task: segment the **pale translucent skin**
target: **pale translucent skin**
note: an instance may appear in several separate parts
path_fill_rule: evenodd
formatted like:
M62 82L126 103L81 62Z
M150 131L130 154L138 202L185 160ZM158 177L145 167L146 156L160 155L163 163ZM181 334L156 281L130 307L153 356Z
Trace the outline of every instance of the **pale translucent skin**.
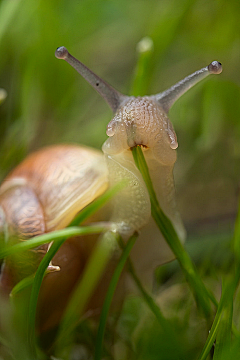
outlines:
M159 265L172 260L174 256L155 223L151 218L151 208L149 195L141 175L134 162L131 148L137 145L142 145L145 157L156 194L161 207L164 212L171 220L181 240L184 241L185 231L176 208L173 174L173 169L176 159L177 138L171 123L166 114L155 98L146 96L137 98L131 97L124 101L109 124L107 130L108 138L103 146L109 171L110 185L114 184L123 179L129 179L129 184L114 199L112 220L118 224L118 231L127 239L135 230L139 231L140 235L132 251L131 256L138 274L146 285L150 283L154 269Z

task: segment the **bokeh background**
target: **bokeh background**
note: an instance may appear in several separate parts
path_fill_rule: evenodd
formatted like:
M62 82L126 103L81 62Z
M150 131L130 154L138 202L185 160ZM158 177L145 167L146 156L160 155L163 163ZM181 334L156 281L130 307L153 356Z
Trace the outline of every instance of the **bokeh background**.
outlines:
M240 26L240 0L146 0L83 0L79 1L55 0L0 0L0 88L6 89L7 97L0 105L0 180L29 153L46 145L61 143L79 143L100 148L106 138L106 127L111 118L111 111L97 93L66 63L55 58L54 54L56 47L64 45L75 56L119 91L130 95L138 57L136 49L138 42L147 35L153 40L154 48L142 81L142 90L146 95L161 92L186 76L216 60L223 64L223 73L218 76L210 76L182 97L171 109L170 116L175 128L179 141L178 158L175 171L178 205L188 232L188 246L196 261L213 265L214 260L221 271L225 269L223 264L228 264L231 257L229 250L229 241L232 235L237 208L240 173Z
M0 87L7 91L7 98L0 106L0 180L29 153L46 145L58 143L80 143L100 148L106 138L106 126L111 118L111 112L99 96L70 66L54 57L56 47L63 45L90 68L120 91L127 94L131 93L132 81L138 56L136 50L137 43L145 36L150 36L154 44L154 50L143 80L143 91L147 94L157 93L164 90L185 76L216 59L223 63L223 72L220 76L208 78L185 95L175 104L170 113L179 141L178 160L175 171L179 207L190 234L204 228L219 228L233 222L236 206L240 169L239 163L240 155L240 101L239 82L240 31L239 26L240 4L237 0L226 1L174 0L131 0L86 0L78 1L54 0L48 2L37 0L2 0L0 4Z

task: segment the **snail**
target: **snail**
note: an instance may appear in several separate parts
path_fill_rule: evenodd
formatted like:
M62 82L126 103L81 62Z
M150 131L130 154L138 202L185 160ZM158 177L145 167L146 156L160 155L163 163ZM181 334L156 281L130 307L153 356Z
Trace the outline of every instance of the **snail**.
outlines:
M98 92L112 109L114 116L107 126L108 139L104 143L101 151L77 145L57 145L40 150L30 155L7 176L0 188L0 231L9 238L14 237L25 240L37 235L66 227L79 211L120 180L127 179L127 184L114 198L111 203L110 220L116 224L116 229L124 239L129 238L135 231L139 231L140 235L131 253L131 258L138 274L145 285L150 283L154 269L158 266L173 259L173 255L151 217L151 207L148 192L142 177L134 162L131 150L134 146L142 146L153 184L161 207L172 222L181 240L184 241L185 231L176 207L173 170L176 159L177 138L167 114L170 108L179 97L195 84L210 74L219 74L222 70L221 64L216 61L187 77L166 91L153 96L136 97L123 95L106 83L70 54L64 46L56 50L55 56L66 61L78 71ZM44 278L39 299L39 308L46 316L41 316L40 327L45 330L57 323L72 291L83 270L96 241L95 237L87 240L84 238L67 240L53 259L53 263L60 266L60 271L51 273ZM21 266L17 266L7 259L2 267L1 278L1 289L11 288L22 275ZM104 294L111 271L107 269L98 287L99 294ZM92 309L98 308L102 297L95 294L88 307ZM43 255L36 253L32 261L38 263Z

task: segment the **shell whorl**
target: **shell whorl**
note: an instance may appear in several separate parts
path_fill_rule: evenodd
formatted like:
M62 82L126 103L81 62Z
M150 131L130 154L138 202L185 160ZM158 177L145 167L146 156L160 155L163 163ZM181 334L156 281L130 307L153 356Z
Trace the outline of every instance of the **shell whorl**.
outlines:
M11 184L19 183L18 189L28 188L28 192L32 190L39 203L34 205L42 208L43 214L40 216L44 218L47 231L58 229L65 227L80 210L91 202L107 188L108 184L107 171L103 156L101 152L85 147L81 147L73 145L56 145L40 150L30 155L17 167L13 171L2 185L4 189L11 188ZM23 183L25 178L26 184Z

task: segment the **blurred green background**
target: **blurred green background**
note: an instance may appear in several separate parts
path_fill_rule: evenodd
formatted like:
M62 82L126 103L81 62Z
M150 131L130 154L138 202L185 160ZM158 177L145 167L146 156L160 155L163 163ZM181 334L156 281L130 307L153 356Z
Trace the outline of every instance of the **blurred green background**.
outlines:
M161 92L186 76L216 60L223 64L223 73L218 76L210 76L187 93L174 105L169 114L177 133L179 145L175 176L179 209L188 231L189 239L202 240L189 243L188 248L195 261L199 260L203 265L201 271L210 288L212 283L216 294L219 294L219 274L226 272L231 261L229 242L233 229L236 214L240 173L240 74L239 70L240 46L240 0L215 0L211 1L197 0L85 0L77 1L55 0L0 0L0 88L7 90L7 97L0 105L0 180L29 153L46 145L61 143L79 143L100 148L106 138L106 127L111 118L111 111L100 97L68 64L55 58L54 54L56 47L64 45L75 56L101 77L121 92L130 95L138 57L136 49L138 42L145 36L152 37L154 49L141 83L142 94L151 94ZM159 301L163 307L167 304L176 329L183 338L183 344L189 349L189 359L203 346L209 327L201 333L202 320L198 318L188 292L178 284L166 287ZM134 327L135 347L139 359L158 359L164 342L158 343L162 335L151 321L142 319L143 328L138 326L142 301L134 299L126 304L120 320L119 333L128 340ZM158 276L165 283L177 268L176 261L160 269ZM181 317L186 304L193 310ZM120 345L119 358L124 350ZM191 321L185 321L188 315ZM182 278L178 271L176 276ZM143 332L145 326L149 331Z
M100 148L106 137L106 126L111 118L111 111L97 93L67 64L54 58L55 47L64 45L74 55L121 92L129 95L137 59L136 45L145 36L150 36L154 43L154 51L143 81L144 93L151 94L162 91L192 72L207 65L214 59L223 63L223 73L219 76L208 78L185 95L175 104L169 113L179 139L178 160L175 171L179 207L190 234L202 229L216 228L231 225L235 216L239 177L240 141L240 109L239 84L240 30L239 26L240 4L238 0L225 1L167 0L131 0L87 0L77 1L55 0L50 1L30 0L2 0L0 4L0 87L7 91L8 96L0 106L0 180L30 152L49 144L60 143L80 143Z

